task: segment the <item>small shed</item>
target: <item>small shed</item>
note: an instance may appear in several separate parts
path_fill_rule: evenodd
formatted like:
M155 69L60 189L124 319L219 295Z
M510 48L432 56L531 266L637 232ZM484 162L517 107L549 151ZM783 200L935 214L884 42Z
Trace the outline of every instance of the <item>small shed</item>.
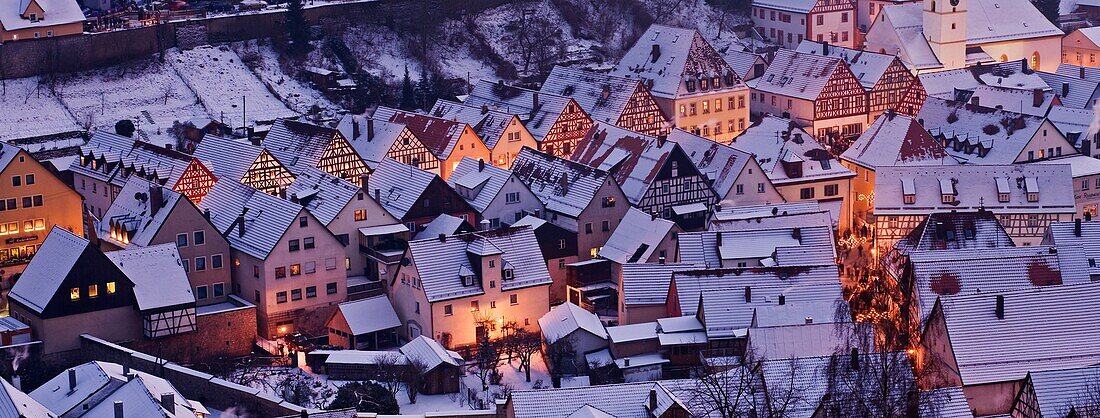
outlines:
M422 335L411 341L400 349L409 362L418 362L426 367L426 375L420 392L427 395L450 393L457 393L459 389L459 380L462 373L461 368L464 361L458 353L446 349L436 341Z
M374 350L398 346L398 330L401 326L401 322L387 296L380 295L350 302L341 303L326 323L329 336L329 344L347 349L362 350Z

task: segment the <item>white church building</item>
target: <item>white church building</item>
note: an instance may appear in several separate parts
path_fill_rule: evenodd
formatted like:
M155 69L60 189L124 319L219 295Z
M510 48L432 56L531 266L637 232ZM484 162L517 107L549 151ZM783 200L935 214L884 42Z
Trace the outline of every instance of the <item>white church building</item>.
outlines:
M924 0L919 2L885 6L878 15L867 33L865 49L872 51L898 55L905 64L918 73L959 68L979 63L1027 59L1032 69L1055 72L1061 60L1061 39L1063 32L1043 16L1029 0Z

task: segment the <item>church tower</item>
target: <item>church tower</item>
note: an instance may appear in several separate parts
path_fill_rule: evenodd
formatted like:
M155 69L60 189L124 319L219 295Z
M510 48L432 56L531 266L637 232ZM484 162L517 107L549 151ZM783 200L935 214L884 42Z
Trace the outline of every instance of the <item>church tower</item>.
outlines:
M967 30L966 26L967 0L923 0L923 32L932 50L943 65L945 69L954 69L964 67L966 62L966 50Z

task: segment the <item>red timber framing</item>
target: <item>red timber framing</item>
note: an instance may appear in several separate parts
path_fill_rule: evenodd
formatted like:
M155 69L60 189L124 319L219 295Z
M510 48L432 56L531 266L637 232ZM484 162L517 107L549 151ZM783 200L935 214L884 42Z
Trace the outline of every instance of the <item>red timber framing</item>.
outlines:
M1053 223L1059 220L1058 214L1048 213L1039 213L1021 214L998 214L997 218L1001 225L1012 238L1040 238L1044 236L1049 226Z
M198 205L212 187L217 180L213 173L196 159L192 159L173 187L173 190L184 195L193 203Z
M289 169L282 164L269 152L265 148L246 172L244 178L240 179L240 182L262 192L277 196L289 186L296 179Z
M626 107L621 114L616 124L617 126L650 136L668 135L668 121L657 103L649 92L641 83L637 83L635 90L631 96Z
M403 129L385 156L405 164L427 171L431 171L438 174L441 167L441 163L437 157L411 132L407 129Z
M878 81L869 92L869 113L878 114L886 110L893 110L902 114L915 116L921 105L913 106L913 102L922 104L926 95L918 77L912 74L896 56Z
M814 120L820 120L867 114L866 93L862 86L846 65L837 65L834 71L814 103L815 109Z
M591 117L571 98L555 122L553 126L541 140L541 147L543 151L556 157L568 159L579 141L586 135L593 123Z
M354 149L342 135L337 133L329 142L320 159L317 163L317 168L320 170L348 181L354 184L359 184L361 180L361 176L368 173L368 168L366 164Z
M195 331L197 330L196 319L196 308L193 306L176 306L149 312L143 313L143 327L144 335L148 338L155 338Z

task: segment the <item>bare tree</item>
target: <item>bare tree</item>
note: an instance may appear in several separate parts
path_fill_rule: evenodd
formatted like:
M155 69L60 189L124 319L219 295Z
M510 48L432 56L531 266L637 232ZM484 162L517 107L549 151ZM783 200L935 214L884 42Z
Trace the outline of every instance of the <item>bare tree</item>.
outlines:
M392 395L396 396L400 389L405 376L405 358L395 353L386 353L379 356L376 361L376 365L378 372L377 379L378 383L388 390Z
M500 356L501 352L494 341L487 338L481 341L478 345L477 354L475 358L475 362L476 372L482 384L482 390L487 390L489 385L489 378L491 374L496 372L501 360Z
M504 345L510 355L515 355L519 362L520 369L524 371L526 382L531 382L531 362L535 354L540 352L542 348L542 340L541 335L524 329L516 329L514 332L510 333L503 339L505 343Z
M523 72L529 74L533 65L538 72L545 71L564 54L563 33L560 27L545 17L534 15L533 11L524 10L518 20L512 22L505 26L505 40L511 50L519 56L523 66Z
M402 382L406 391L407 396L411 404L416 404L417 396L425 381L425 376L428 371L428 366L418 359L409 358L404 370Z
M544 353L544 357L552 383L552 387L560 387L561 379L567 371L565 365L572 360L575 354L571 341L567 338L563 338L547 346Z
M797 385L796 375L804 372L798 359L774 360L767 363L772 369L765 383L764 360L755 355L750 347L742 357L719 357L706 359L692 378L669 385L679 398L685 402L693 416L707 416L727 418L746 418L750 417L779 418L790 416L792 408L801 405L803 388Z
M166 105L168 101L175 93L175 88L174 84L170 83L163 83L159 88L159 90L162 95L163 102L162 104Z

